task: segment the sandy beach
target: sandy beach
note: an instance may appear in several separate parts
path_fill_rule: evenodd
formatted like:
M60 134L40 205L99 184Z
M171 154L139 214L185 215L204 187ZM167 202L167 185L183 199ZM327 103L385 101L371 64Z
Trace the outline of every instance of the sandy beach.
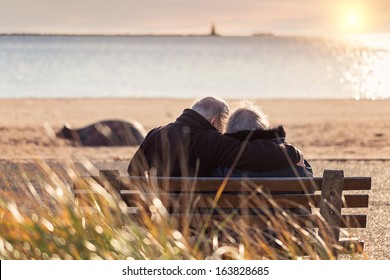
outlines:
M0 154L3 159L21 159L41 157L48 158L87 156L95 158L111 159L117 157L130 159L133 149L129 148L102 149L97 153L87 148L70 147L66 142L50 138L50 130L57 131L67 122L74 128L82 127L97 121L107 119L135 120L141 123L147 131L156 126L162 125L175 120L182 110L191 106L193 100L181 99L69 99L44 99L40 100L28 99L0 100L0 130L2 136L0 140ZM257 100L256 102L269 117L272 125L283 125L287 133L287 140L302 150L308 159L331 158L369 158L390 159L390 141L389 137L390 129L390 101L315 100ZM232 100L228 102L233 108L237 105L237 101Z
M316 100L257 100L256 102L269 117L272 125L283 125L287 133L287 141L299 148L312 165L315 175L321 176L324 169L343 169L346 176L372 176L372 189L370 193L370 203L367 229L359 233L366 244L365 251L369 259L390 259L390 101ZM182 110L191 106L193 100L185 99L176 100L166 99L8 99L0 101L0 170L2 182L0 195L7 197L16 192L20 203L29 204L24 200L29 198L25 190L18 189L14 186L22 186L26 180L19 174L23 173L29 178L37 175L34 161L44 159L62 178L67 176L64 170L65 163L70 161L75 162L80 173L87 167L80 164L85 160L90 161L95 168L116 168L123 172L137 147L108 147L88 148L75 146L64 140L55 138L54 133L67 123L76 128L104 119L136 120L142 124L147 131L156 126L162 125L175 120ZM233 109L237 104L237 100L227 100Z

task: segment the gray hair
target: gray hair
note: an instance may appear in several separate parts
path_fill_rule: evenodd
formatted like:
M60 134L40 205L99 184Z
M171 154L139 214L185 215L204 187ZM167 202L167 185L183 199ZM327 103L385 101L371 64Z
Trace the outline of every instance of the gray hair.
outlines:
M215 118L219 123L219 124L223 126L226 120L229 115L229 108L226 102L221 99L214 97L206 97L197 101L193 104L192 109L209 121L213 118Z
M247 130L264 130L269 128L269 124L268 117L263 113L261 109L256 106L252 103L246 101L241 107L237 108L230 116L227 123L226 129L226 133L234 133L238 131Z

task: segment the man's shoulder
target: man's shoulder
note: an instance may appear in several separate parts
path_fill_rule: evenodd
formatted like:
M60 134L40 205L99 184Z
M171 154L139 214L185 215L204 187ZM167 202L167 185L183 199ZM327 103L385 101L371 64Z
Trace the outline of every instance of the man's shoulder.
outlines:
M157 127L152 129L146 134L145 139L149 138L157 132L161 127Z
M144 141L150 141L154 139L159 139L165 135L169 137L175 137L176 134L181 131L180 125L173 123L169 123L169 124L162 126L161 126L154 128L148 132L146 136Z

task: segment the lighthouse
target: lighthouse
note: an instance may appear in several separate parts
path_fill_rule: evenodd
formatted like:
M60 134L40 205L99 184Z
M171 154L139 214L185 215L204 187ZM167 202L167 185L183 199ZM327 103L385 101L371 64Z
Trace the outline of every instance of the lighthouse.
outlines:
M211 28L210 36L220 36L216 33L216 29L214 23L213 25L212 23Z

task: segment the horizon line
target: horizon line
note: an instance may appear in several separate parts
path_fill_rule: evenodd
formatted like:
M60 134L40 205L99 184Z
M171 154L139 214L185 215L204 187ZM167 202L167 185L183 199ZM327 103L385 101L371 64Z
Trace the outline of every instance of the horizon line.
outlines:
M167 37L171 36L180 37L192 36L199 37L206 37L204 36L213 37L241 37L264 36L285 36L283 35L276 35L272 33L258 33L239 35L241 34L229 35L225 35L217 33L213 34L209 33L187 33L189 34L181 33L92 33L94 32L88 33L82 33L54 32L0 32L0 35L26 35L47 36L158 36Z
M362 35L367 35L390 34L390 32L376 33L346 33L332 34L290 33L259 32L255 32L250 34L231 34L209 33L120 33L122 32L114 33L96 33L92 32L88 33L55 32L0 32L0 36L109 36L123 36L146 37L254 37L258 36L269 37L332 37Z

